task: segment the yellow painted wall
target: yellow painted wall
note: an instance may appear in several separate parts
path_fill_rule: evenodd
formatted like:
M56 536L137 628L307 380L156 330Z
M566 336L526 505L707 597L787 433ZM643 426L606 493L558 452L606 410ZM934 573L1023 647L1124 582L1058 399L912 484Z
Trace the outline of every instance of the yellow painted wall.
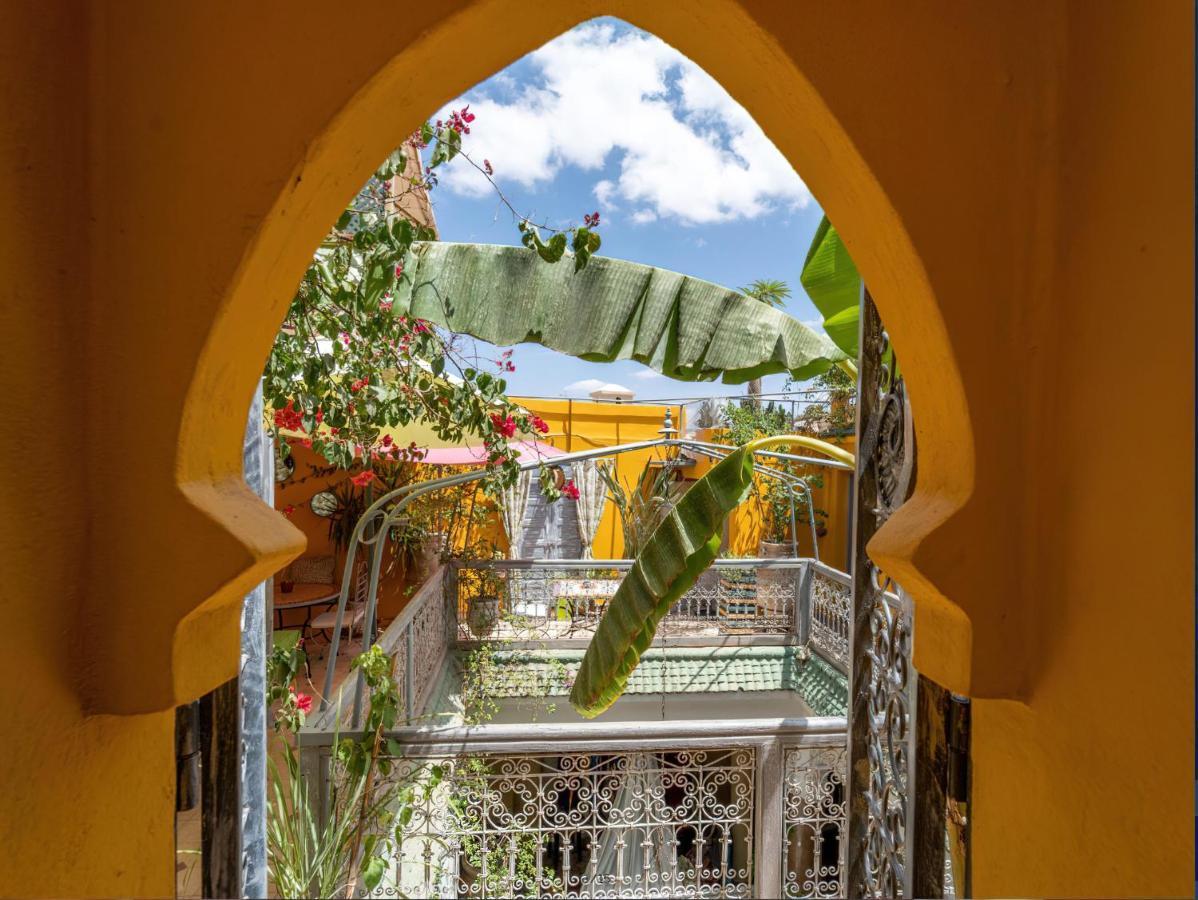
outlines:
M918 493L875 539L871 552L917 597L916 664L943 683L974 695L974 889L980 895L1182 895L1193 891L1192 488L1193 4L1181 0L856 3L696 0L652 4L623 0L532 6L512 0L458 0L403 7L379 0L338 7L312 3L5 2L0 41L0 269L3 277L0 413L14 449L0 481L9 642L0 676L10 686L0 760L0 894L169 895L173 878L171 708L235 674L237 602L246 589L302 550L302 536L239 484L240 446L252 386L313 246L379 160L440 104L586 17L615 13L664 37L721 81L794 164L844 237L903 357L916 416L920 463ZM1153 435L1147 465L1130 465L1115 429ZM1111 511L1112 482L1137 499L1135 526ZM87 447L64 463L61 447Z
M817 537L821 561L844 572L850 572L849 548L851 543L850 489L852 478L848 471L817 466L805 466L795 469L799 475L820 474L823 478L823 486L811 490L814 506L827 512L827 534ZM753 494L728 517L726 548L731 553L741 556L757 555L760 551L760 544L768 532L768 520L763 496ZM798 553L800 557L813 557L813 544L808 520L798 511ZM697 466L686 474L688 479L702 477L714 462L702 458ZM724 442L717 429L702 429L696 435L701 441ZM836 439L836 444L853 453L855 445L855 436ZM763 493L768 481L762 477L757 477L758 491ZM800 455L820 455L804 452Z
M569 453L659 439L667 406L632 402L622 403L519 397L512 400L543 418L549 426L549 433L542 440ZM605 507L593 545L592 556L598 559L623 557L623 542L618 512L610 501ZM626 485L636 485L647 463L652 459L662 459L666 456L661 448L632 451L609 458L616 467L615 474ZM683 434L685 407L669 406L675 427Z

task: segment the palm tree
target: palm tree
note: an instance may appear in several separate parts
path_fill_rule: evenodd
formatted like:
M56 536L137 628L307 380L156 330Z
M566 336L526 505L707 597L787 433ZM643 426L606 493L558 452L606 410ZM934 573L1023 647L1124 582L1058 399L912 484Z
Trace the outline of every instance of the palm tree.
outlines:
M785 306L785 301L791 296L791 290L785 281L774 279L758 279L740 289L742 294L765 304L773 308L781 308ZM762 381L759 377L748 381L747 393L752 398L758 398L761 393ZM757 405L760 400L752 399L752 404Z

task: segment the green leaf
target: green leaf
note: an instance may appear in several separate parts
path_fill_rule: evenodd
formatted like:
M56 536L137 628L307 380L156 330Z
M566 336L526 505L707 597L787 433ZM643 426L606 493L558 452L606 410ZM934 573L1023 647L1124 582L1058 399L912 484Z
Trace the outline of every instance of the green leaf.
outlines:
M729 513L747 497L753 486L751 455L742 447L724 459L695 483L649 536L641 552L609 604L582 661L569 701L582 716L595 717L617 700L644 652L650 647L658 625L675 601L688 590L714 559L721 543L723 523Z
M800 281L811 300L823 317L823 327L830 339L849 359L856 360L858 356L859 319L862 285L861 275L834 227L825 216L820 223L808 251L800 277ZM885 362L892 364L892 352L888 350Z
M493 245L416 242L406 259L404 277L397 291L395 309L399 313L426 319L450 330L503 346L532 342L584 360L602 362L631 358L669 377L685 381L721 380L734 385L772 373L786 373L798 381L821 373L846 356L827 337L808 328L790 316L728 288L659 268L593 255L582 273L571 267L545 267L535 226L522 222L522 240L529 249ZM597 247L598 236L591 232L585 238L587 247Z
M372 307L378 304L385 292L393 290L396 283L394 265L387 260L379 260L370 264L363 285L364 298Z
M385 861L380 857L371 857L365 861L361 873L364 886L368 892L372 892L377 888L385 873L386 865Z

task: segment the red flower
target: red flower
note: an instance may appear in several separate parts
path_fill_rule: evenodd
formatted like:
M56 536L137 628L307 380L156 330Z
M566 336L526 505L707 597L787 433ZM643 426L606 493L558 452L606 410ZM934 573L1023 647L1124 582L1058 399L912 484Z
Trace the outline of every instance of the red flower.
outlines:
M289 518L294 514L295 508L293 504L289 504L281 510L283 515Z
M363 378L356 380L351 384L350 389L353 392L357 392L361 390L369 384L369 377L363 377Z
M389 311L392 309L394 300L388 299L380 301L380 309L383 311Z
M323 420L323 412L322 408L318 407L315 414L315 421L317 425L321 424Z
M300 445L308 449L312 449L313 443L310 438L305 438L300 441Z
M494 172L492 165L489 159L484 159L483 164L484 170L488 176L492 176Z
M296 693L296 704L299 711L306 714L311 712L313 701L311 696L301 693Z
M351 340L350 335L346 332L340 332L339 337L345 347L348 348L350 344Z
M514 436L517 426L515 420L509 416L502 416L497 413L491 413L490 418L494 429L506 437L510 437Z
M401 276L404 270L403 264L399 262L394 269L394 273L397 278Z
M389 433L383 436L381 442L382 446L386 447L390 447L393 442L393 438Z
M533 415L531 418L533 428L538 432L543 434L547 434L549 430L549 427L546 422L537 415Z
M577 501L580 497L580 493L572 478L565 483L561 490L563 495Z
M418 334L430 332L429 326L426 320L420 319L415 319L412 326L413 332Z
M292 401L289 401L284 409L275 411L274 416L274 422L277 428L294 431L302 429L302 411L294 409Z
M369 470L365 470L349 479L356 487L363 488L371 484L377 478L374 472Z
M584 214L584 221L587 228L595 228L599 226L600 222L600 215L598 211L591 214Z

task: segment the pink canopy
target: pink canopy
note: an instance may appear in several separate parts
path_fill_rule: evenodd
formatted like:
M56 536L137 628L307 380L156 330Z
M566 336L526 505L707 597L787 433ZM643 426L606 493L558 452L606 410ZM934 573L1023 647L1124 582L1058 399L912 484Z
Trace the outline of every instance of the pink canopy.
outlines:
M457 447L427 449L421 462L432 465L481 465L486 463L488 455L484 447L473 447L463 446ZM510 445L516 450L520 462L562 456L565 452L549 444L535 441L510 441Z

